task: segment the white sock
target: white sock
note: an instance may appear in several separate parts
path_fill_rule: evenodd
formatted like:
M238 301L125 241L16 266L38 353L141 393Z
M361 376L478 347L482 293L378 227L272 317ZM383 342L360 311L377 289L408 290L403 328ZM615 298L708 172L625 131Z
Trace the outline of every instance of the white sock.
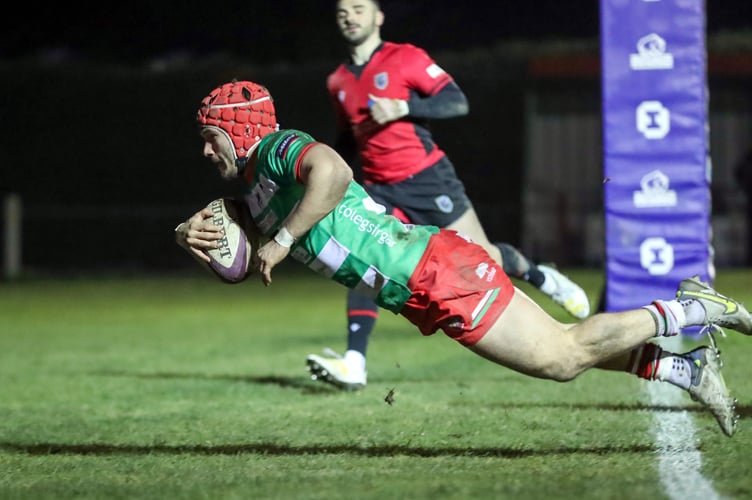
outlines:
M347 350L344 355L344 361L349 369L361 371L365 371L366 361L365 356L361 353L357 351L353 350Z
M682 328L687 325L687 319L682 305L677 300L654 300L651 304L642 307L653 314L656 324L656 336L671 336L679 334Z
M686 389L690 387L692 380L692 368L689 360L683 357L676 355L672 355L661 358L657 368L655 378L662 381L668 382L676 386Z

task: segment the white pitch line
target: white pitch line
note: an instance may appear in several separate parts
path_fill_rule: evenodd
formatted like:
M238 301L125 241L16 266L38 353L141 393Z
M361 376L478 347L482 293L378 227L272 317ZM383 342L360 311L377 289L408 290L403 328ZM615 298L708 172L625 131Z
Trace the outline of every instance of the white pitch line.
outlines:
M672 500L716 500L721 498L710 481L702 475L702 456L696 446L698 439L693 421L687 411L653 411L655 425L654 429L657 447L659 476L667 497ZM671 384L656 381L646 383L651 405L657 406L681 406L687 402L686 393ZM672 338L670 343L661 343L662 347L673 352L681 352L681 338Z

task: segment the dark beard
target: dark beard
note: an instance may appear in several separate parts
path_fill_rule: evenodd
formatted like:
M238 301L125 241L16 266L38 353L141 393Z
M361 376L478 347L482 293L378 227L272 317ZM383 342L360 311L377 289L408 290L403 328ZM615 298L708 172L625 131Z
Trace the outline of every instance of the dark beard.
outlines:
M366 34L354 39L348 38L345 39L348 46L351 47L356 47L360 45L367 39L369 35Z

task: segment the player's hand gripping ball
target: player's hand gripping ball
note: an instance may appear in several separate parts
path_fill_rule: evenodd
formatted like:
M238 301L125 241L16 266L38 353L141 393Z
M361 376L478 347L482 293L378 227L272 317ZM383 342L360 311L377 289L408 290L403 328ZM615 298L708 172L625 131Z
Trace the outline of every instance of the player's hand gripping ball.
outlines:
M252 241L254 232L250 230L250 216L242 203L228 198L222 198L212 201L208 206L213 214L212 223L222 228L224 237L218 241L220 247L205 251L211 261L205 266L224 282L229 283L238 283L243 281L252 273L252 257L253 243L258 244L258 241Z

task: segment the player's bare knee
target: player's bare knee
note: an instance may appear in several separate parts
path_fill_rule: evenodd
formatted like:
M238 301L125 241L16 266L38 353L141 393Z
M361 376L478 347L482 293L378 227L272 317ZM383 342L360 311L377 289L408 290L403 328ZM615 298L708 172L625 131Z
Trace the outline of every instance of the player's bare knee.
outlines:
M546 349L545 354L539 357L538 365L546 378L560 382L567 382L574 379L589 367L589 361L590 357L586 349L584 349L570 337L563 337L554 349Z
M580 364L565 356L563 356L547 366L544 371L546 378L559 382L567 382L572 380L582 373L583 369Z

